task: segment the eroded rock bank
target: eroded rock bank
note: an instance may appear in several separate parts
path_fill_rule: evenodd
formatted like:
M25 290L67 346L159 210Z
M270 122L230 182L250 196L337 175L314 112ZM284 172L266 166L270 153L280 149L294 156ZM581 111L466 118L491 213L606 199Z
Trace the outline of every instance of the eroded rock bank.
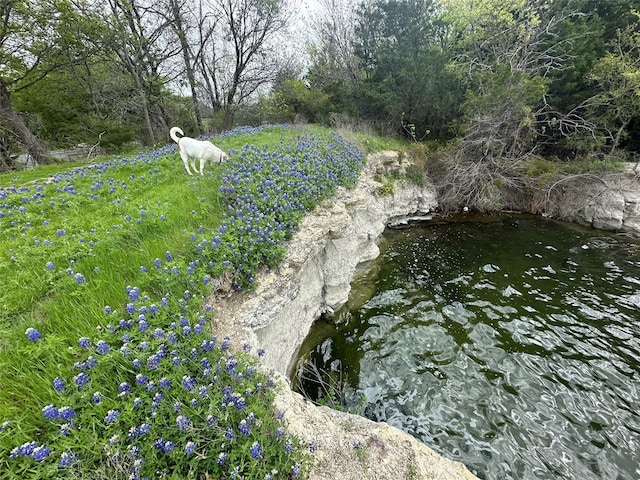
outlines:
M586 175L578 175L564 179L552 187L548 193L548 205L545 213L549 216L599 229L612 231L627 234L633 237L640 237L640 179L637 165L630 164L624 172L600 176Z
M255 291L211 300L216 311L214 322L217 330L230 335L238 342L247 342L266 351L263 361L283 381L275 405L283 414L289 430L314 448L314 465L308 477L313 480L433 479L452 480L477 478L461 464L442 457L411 436L394 427L342 412L315 406L290 389L286 380L299 348L314 321L325 313L332 313L347 301L354 273L380 254L376 242L390 221L412 215L427 216L437 205L433 189L402 181L396 182L392 192L384 192L383 186L374 179L377 174L403 170L409 165L395 152L380 152L369 157L357 187L352 190L345 189L304 218L297 233L287 247L286 257L274 271L260 274Z

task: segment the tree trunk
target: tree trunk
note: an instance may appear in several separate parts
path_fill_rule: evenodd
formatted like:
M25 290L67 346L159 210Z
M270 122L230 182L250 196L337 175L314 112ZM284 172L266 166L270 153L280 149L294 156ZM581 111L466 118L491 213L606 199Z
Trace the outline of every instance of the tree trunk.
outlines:
M185 28L183 24L181 13L181 7L176 0L172 0L170 4L172 11L175 31L180 43L188 81L190 87L194 111L199 131L198 133L204 133L202 117L200 111L194 67L195 62L192 58L190 47L186 37Z
M48 153L48 149L33 135L18 113L12 106L9 92L5 83L0 78L0 114L8 123L12 129L14 134L20 139L32 161L36 164L47 164L52 163Z

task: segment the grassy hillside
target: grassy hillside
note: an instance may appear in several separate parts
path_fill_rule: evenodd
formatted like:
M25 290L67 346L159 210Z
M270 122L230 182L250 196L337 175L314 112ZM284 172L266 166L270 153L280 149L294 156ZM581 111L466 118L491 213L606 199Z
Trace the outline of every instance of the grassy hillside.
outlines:
M227 164L206 166L206 175L188 177L173 144L126 158L108 158L96 163L50 167L0 176L0 472L1 478L204 478L231 478L237 474L250 478L288 478L302 474L302 451L293 438L286 437L271 404L271 382L256 371L254 354L230 351L228 340L212 338L207 321L216 310L203 304L215 287L225 283L236 289L250 288L257 270L276 264L303 214L342 185L353 186L364 158L360 150L338 134L320 129L269 126L260 128L239 128L211 139L231 156Z

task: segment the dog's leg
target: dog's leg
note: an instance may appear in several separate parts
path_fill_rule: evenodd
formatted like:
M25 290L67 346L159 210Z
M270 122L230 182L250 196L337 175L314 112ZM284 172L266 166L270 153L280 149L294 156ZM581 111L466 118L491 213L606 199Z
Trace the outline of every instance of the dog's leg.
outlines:
M193 175L192 174L189 168L189 158L181 149L179 152L184 164L186 170L189 175Z
M199 171L200 175L203 175L203 171L205 162L205 159L201 158L200 161L200 169Z

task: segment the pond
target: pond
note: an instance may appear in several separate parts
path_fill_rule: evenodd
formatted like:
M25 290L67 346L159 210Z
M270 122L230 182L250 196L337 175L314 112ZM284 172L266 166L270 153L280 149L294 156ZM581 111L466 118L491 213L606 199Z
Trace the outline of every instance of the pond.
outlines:
M319 319L302 347L293 381L298 391L362 414L377 421L385 421L409 433L448 458L462 462L481 479L640 479L640 245L629 238L536 217L507 216L424 224L401 230L387 230L380 243L381 256L353 282L350 300L331 320Z

